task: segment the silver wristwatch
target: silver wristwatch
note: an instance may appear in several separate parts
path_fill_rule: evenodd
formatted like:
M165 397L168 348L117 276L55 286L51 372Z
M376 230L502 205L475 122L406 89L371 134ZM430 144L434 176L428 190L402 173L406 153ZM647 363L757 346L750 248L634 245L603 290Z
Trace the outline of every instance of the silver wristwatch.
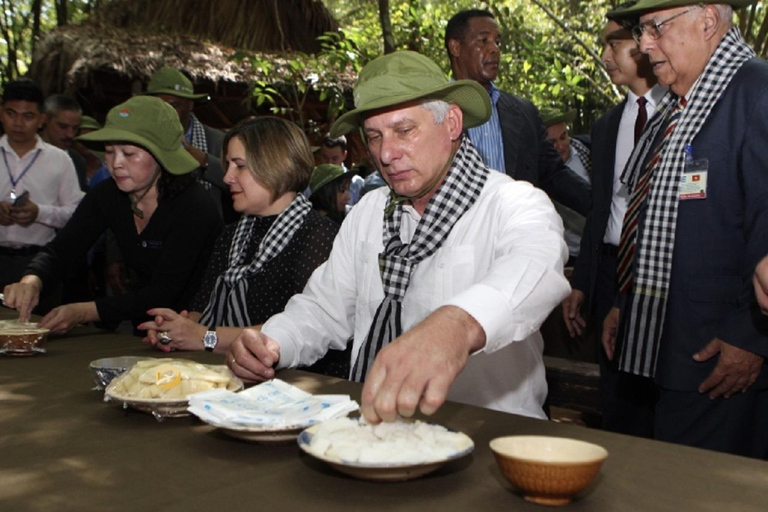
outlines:
M207 331L203 337L203 346L206 351L212 352L218 343L218 338L216 333L213 328Z

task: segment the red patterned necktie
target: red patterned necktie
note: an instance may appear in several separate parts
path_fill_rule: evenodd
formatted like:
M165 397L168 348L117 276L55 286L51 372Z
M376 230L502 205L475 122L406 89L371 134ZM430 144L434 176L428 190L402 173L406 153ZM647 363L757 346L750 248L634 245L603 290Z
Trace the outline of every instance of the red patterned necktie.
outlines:
M647 111L645 107L647 102L646 98L641 96L637 98L637 102L638 110L635 122L634 129L634 141L635 145L636 145L642 133L642 131L647 121Z
M632 263L636 249L636 241L639 213L651 187L653 174L659 163L666 144L674 130L682 111L686 104L685 98L681 98L671 111L661 140L653 152L645 171L638 179L632 193L628 207L623 220L623 224L618 253L617 280L620 293L628 292L632 284Z

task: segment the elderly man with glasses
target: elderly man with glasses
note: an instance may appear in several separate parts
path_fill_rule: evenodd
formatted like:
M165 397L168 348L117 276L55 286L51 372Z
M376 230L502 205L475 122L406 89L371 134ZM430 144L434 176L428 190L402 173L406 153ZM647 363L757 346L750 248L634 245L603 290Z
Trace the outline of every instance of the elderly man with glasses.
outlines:
M670 94L659 104L659 114L649 121L621 177L632 191L620 238L617 276L619 296L604 325L602 342L610 357L618 358L620 370L653 379L660 396L655 408L654 438L758 458L768 458L768 373L763 362L768 353L768 333L750 280L757 264L768 249L768 68L745 42L732 21L733 8L749 4L753 0L732 0L726 3L673 0L643 0L615 14L640 19L633 32L661 84L669 86Z

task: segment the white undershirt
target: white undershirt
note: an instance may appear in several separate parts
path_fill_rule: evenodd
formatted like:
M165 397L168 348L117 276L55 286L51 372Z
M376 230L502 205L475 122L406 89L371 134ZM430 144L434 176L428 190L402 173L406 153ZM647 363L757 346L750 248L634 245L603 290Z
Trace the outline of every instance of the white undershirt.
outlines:
M621 119L617 135L613 179L613 190L610 215L603 240L604 243L618 246L621 234L623 219L626 212L629 199L629 192L626 186L620 182L620 178L634 146L634 127L638 110L637 95L629 91ZM656 85L644 95L647 101L645 107L649 121L655 113L657 105L667 91L666 87Z

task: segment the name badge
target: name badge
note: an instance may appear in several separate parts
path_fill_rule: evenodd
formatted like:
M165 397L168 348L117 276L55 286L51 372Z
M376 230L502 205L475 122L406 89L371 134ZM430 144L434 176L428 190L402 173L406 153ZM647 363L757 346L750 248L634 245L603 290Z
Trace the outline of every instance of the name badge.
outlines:
M700 159L686 163L681 182L679 193L679 200L686 200L705 199L707 196L707 185L708 163L708 159Z
M143 248L157 250L162 249L163 245L163 241L145 240L140 243L140 246Z

